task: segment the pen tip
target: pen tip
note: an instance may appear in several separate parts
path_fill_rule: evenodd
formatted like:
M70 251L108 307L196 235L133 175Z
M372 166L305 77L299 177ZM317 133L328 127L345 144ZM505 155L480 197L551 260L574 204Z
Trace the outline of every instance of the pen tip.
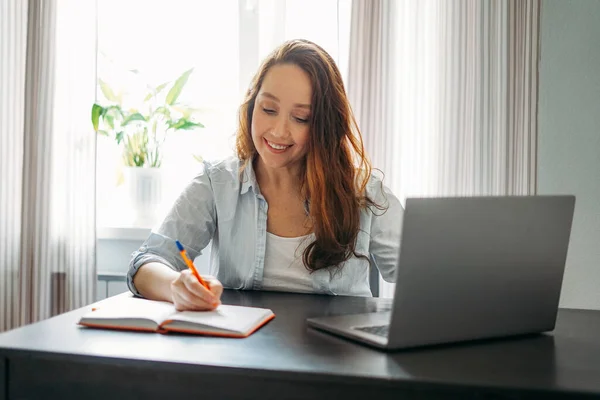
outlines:
M183 251L184 249L181 243L177 240L175 242L179 250L179 251Z

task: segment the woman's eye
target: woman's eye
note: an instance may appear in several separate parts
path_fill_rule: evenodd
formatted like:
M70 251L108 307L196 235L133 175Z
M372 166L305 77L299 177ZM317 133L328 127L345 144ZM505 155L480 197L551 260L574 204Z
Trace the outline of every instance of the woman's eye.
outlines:
M263 111L267 114L272 115L276 113L276 111L272 109L264 108L263 106Z
M300 117L295 117L295 120L299 123L304 124L308 123L308 119L298 118Z

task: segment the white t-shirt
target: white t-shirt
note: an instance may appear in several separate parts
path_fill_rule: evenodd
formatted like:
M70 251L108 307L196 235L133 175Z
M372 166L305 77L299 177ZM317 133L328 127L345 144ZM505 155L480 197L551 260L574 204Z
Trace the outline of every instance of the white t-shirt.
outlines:
M262 286L263 290L285 291L307 293L311 293L315 292L311 275L304 265L302 259L303 252L308 245L315 240L314 234L290 238L277 236L267 231L266 238L265 261L263 273L263 282Z

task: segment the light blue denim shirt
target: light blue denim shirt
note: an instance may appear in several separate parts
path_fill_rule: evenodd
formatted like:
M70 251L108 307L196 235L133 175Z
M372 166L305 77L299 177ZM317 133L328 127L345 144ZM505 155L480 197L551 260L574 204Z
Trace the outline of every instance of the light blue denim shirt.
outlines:
M191 259L195 259L212 240L210 274L216 276L227 289L261 290L264 265L268 204L261 194L251 163L239 177L240 160L233 158L211 164L205 161L203 170L191 181L177 199L161 225L151 233L139 250L133 253L128 273L128 286L133 293L139 294L133 283L133 276L143 264L150 262L162 262L178 272L187 268L178 252L174 241L179 240L186 248ZM369 263L378 268L385 281L394 282L398 263L403 211L402 205L378 177L372 174L367 186L367 195L377 204L387 206L387 211L375 209L362 209L360 216L360 230L357 237L356 252L368 256L370 260L354 257L347 260L339 271L333 274L329 268L315 271L310 275L315 293L342 295L371 296L369 284Z

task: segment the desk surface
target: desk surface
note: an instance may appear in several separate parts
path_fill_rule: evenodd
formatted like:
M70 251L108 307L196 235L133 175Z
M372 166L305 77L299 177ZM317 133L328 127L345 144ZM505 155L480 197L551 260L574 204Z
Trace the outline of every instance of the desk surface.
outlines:
M225 291L222 303L272 308L277 317L247 339L217 338L175 334L162 334L101 330L78 327L75 321L92 307L87 307L0 335L0 400L36 398L68 398L104 399L115 395L147 399L204 394L213 398L338 398L394 398L402 394L406 398L538 398L542 394L546 398L600 397L600 311L560 310L556 329L552 333L517 338L449 345L386 353L308 328L305 319L311 317L383 310L391 307L388 299L340 297L263 292ZM104 301L118 301L118 296Z

